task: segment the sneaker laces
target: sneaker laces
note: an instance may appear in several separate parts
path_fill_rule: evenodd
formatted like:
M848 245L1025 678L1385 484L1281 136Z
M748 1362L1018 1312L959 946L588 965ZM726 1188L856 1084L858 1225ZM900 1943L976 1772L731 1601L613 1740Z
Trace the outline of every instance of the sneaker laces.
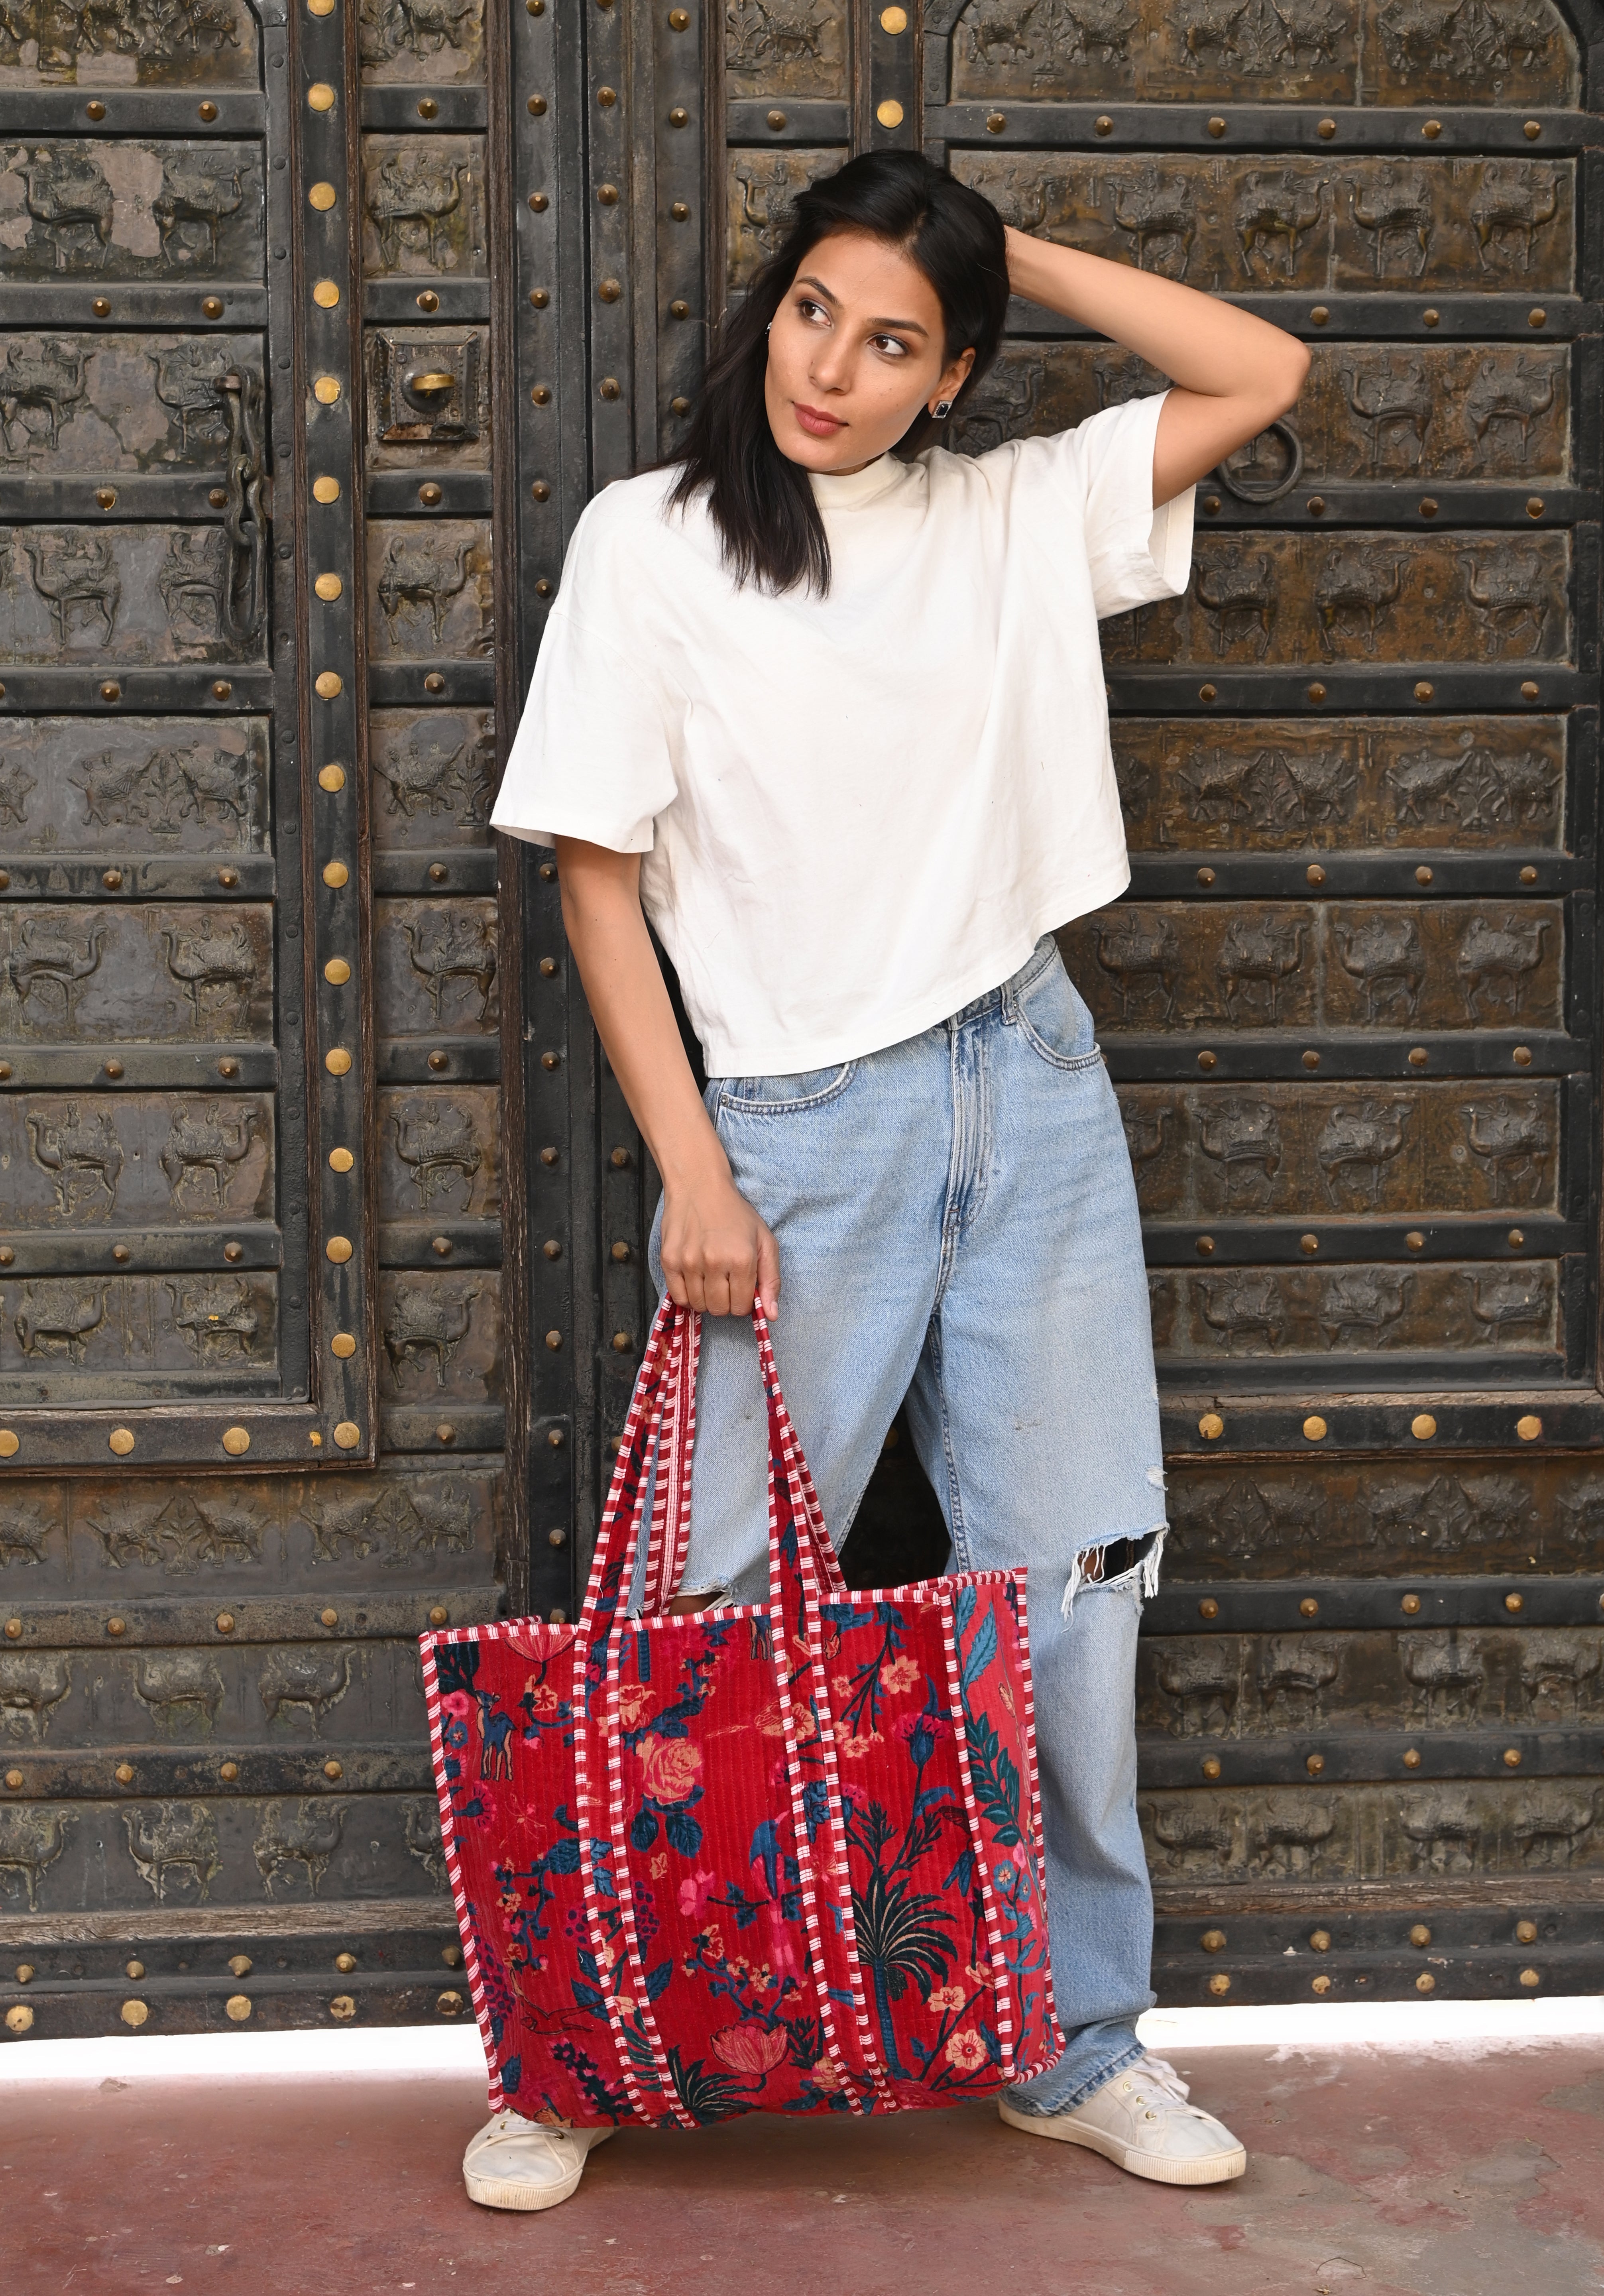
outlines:
M1145 2093L1150 2093L1157 2101L1183 2104L1188 2103L1190 2095L1189 2087L1167 2061L1145 2054L1141 2061L1130 2069L1128 2078Z

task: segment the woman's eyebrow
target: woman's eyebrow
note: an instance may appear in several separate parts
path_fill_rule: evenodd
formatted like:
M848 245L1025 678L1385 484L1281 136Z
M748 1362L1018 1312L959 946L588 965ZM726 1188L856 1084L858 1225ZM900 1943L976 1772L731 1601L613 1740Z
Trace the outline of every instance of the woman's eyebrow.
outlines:
M869 324L876 330L894 330L915 333L922 337L928 337L928 331L917 322L901 318L881 317L870 320ZM808 275L797 277L794 286L814 288L826 300L839 308L839 300L817 276Z

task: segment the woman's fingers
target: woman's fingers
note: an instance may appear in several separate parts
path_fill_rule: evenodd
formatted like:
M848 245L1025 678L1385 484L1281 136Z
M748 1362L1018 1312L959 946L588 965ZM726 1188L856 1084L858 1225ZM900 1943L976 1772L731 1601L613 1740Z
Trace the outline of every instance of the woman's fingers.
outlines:
M756 1296L760 1300L765 1316L771 1318L777 1314L781 1290L780 1260L777 1241L765 1226L759 1220L755 1284Z

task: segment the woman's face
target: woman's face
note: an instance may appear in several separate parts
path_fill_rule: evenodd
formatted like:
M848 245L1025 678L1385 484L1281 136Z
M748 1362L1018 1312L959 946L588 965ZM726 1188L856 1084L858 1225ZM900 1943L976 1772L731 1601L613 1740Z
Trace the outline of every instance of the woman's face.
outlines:
M942 308L928 278L905 254L867 234L843 231L823 238L809 251L774 317L769 336L765 400L773 436L783 455L814 472L841 474L861 468L896 445L921 409L954 397L974 360L971 349L947 362Z

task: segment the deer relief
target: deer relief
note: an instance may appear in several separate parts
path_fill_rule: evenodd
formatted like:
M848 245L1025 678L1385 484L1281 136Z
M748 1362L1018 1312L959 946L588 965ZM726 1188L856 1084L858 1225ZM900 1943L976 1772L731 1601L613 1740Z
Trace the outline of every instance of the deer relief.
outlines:
M1139 22L1139 11L1126 0L1059 0L1060 18L1068 38L1062 52L1066 61L1079 62L1094 53L1104 65L1128 61L1130 36Z
M1548 1121L1541 1107L1525 1097L1511 1095L1469 1103L1459 1111L1467 1128L1469 1147L1485 1174L1492 1204L1535 1203L1541 1200L1553 1143Z
M390 540L377 585L377 595L391 647L402 646L409 634L402 618L421 610L429 612L434 644L439 646L452 601L467 586L469 561L474 546L471 539L453 545L444 537L428 536L413 538L397 535Z
M1436 404L1421 360L1388 357L1367 367L1345 363L1339 369L1348 405L1368 431L1370 468L1373 475L1380 472L1389 435L1402 437L1406 457L1410 435L1414 439L1412 467L1418 470L1423 458L1427 433Z
M345 1804L302 1799L291 1808L277 1801L267 1804L262 1814L262 1829L253 1843L253 1854L269 1898L280 1879L292 1879L297 1866L305 1876L307 1896L315 1898L331 1857L341 1844Z
M107 1309L104 1285L78 1286L67 1280L38 1282L25 1289L12 1323L23 1354L37 1358L64 1355L75 1366L85 1363L90 1336L102 1325Z
M1362 985L1367 1025L1378 1026L1395 1000L1401 1000L1407 1018L1414 1019L1426 972L1426 961L1417 920L1410 914L1397 915L1381 912L1355 921L1334 918L1331 930L1341 968Z
M0 1874L19 1877L22 1883L29 1912L37 1912L37 1890L45 1869L59 1858L65 1846L70 1813L59 1808L48 1809L36 1806L0 1805Z
M1279 998L1283 984L1302 968L1305 924L1297 920L1281 921L1269 913L1232 916L1215 963L1215 973L1222 985L1227 1014L1239 1026L1255 1016L1242 1012L1242 992L1249 984L1265 991L1270 1027L1279 1025Z
M1254 258L1260 258L1267 272L1291 280L1294 276L1300 242L1319 226L1323 210L1323 185L1287 168L1277 172L1257 171L1247 175L1234 204L1235 230L1240 242L1243 268L1250 281L1255 278ZM1275 260L1278 242L1281 248L1281 264Z
M447 48L460 51L482 21L482 0L364 0L361 12L362 58L368 64L389 62L404 50L422 60Z
M1532 633L1531 651L1534 655L1542 651L1548 612L1552 601L1550 583L1541 558L1534 549L1504 548L1493 551L1482 559L1461 554L1461 562L1466 572L1467 598L1486 634L1498 648L1518 642L1522 629L1529 624Z
M430 1210L438 1195L448 1194L456 1181L462 1181L465 1203L471 1199L472 1184L484 1159L469 1111L455 1102L405 1103L394 1116L397 1153L417 1187L421 1210Z
M1154 1668L1158 1685L1177 1710L1171 1725L1172 1735L1191 1736L1228 1732L1238 1698L1240 1655L1234 1640L1221 1636L1161 1644Z
M27 1743L42 1743L47 1734L53 1708L67 1697L72 1685L69 1660L65 1652L18 1653L0 1652L0 1721L10 1737Z
M1137 268L1146 268L1148 249L1157 243L1165 247L1169 266L1167 275L1184 277L1197 226L1197 198L1194 187L1183 176L1161 176L1155 164L1145 161L1127 174L1113 176L1110 184L1114 226L1134 240ZM1165 268L1164 258L1158 258L1153 268Z
M322 1649L301 1646L277 1650L269 1654L258 1676L258 1691L269 1724L285 1718L285 1709L299 1709L315 1732L321 1730L327 1710L339 1703L349 1688L353 1657L352 1648Z
M429 268L438 272L454 266L456 258L449 221L461 208L464 184L471 180L469 164L416 149L389 152L369 171L364 191L364 208L377 232L382 265L388 271L397 268L404 250L422 254Z
M225 1006L224 1017L243 1025L258 976L258 961L246 924L236 917L220 925L216 918L206 914L193 923L178 930L163 929L160 935L168 971L188 997L196 1030L202 1026L202 1000Z
M1276 809L1282 819L1295 817L1303 829L1341 823L1350 818L1358 784L1357 768L1346 750L1335 748L1316 752L1270 750L1260 751L1258 761L1273 776L1279 774L1282 785Z
M1558 173L1533 170L1517 162L1484 161L1482 180L1469 204L1469 218L1475 236L1479 264L1484 273L1495 267L1497 261L1517 252L1521 273L1530 272L1535 232L1555 218L1559 207Z
M150 1887L159 1902L168 1902L172 1884L182 1876L188 1885L178 1902L204 1901L209 1897L210 1885L221 1867L215 1820L205 1805L182 1801L165 1801L154 1808L127 1808L121 1813L132 1860L143 1881Z
M451 811L458 783L458 768L468 745L465 739L454 749L442 746L423 750L415 733L409 744L374 758L374 769L389 788L389 810L411 821L421 811L430 816Z
M1195 594L1212 619L1216 658L1223 658L1232 639L1247 636L1253 640L1255 659L1263 661L1270 646L1275 607L1275 588L1268 555L1216 548L1195 569Z
M1358 639L1369 657L1376 656L1379 618L1399 597L1404 561L1401 558L1379 563L1371 545L1356 542L1337 545L1328 554L1315 578L1314 594L1322 649L1328 661L1335 657L1337 638Z
M1355 1103L1333 1106L1317 1138L1314 1150L1330 1201L1338 1210L1345 1209L1343 1190L1373 1210L1379 1207L1384 1167L1402 1152L1411 1107L1407 1102L1366 1097Z
M1167 1024L1174 1020L1176 984L1180 965L1179 940L1174 925L1168 919L1123 906L1096 925L1098 962L1111 979L1120 1000L1121 1027L1131 1026L1131 997L1157 985L1162 1000L1162 1017Z
M1411 242L1416 251L1412 275L1418 279L1423 275L1428 258L1434 226L1429 180L1405 166L1388 162L1354 185L1349 193L1352 214L1358 227L1371 238L1375 277L1381 279L1396 254L1408 265Z
M173 529L168 536L168 555L157 573L156 583L168 617L175 644L180 651L200 652L218 643L222 635L224 569L219 547L220 535L211 529Z
M1336 1831L1336 1812L1331 1803L1309 1800L1305 1794L1276 1792L1266 1796L1262 1815L1256 1823L1251 1863L1256 1874L1304 1880L1315 1873L1321 1848Z
M149 1708L159 1728L166 1734L209 1734L224 1698L223 1684L213 1664L203 1654L182 1652L151 1652L134 1654L131 1664L135 1696Z
M1475 1327L1471 1336L1472 1343L1495 1348L1503 1341L1506 1332L1529 1324L1545 1325L1550 1322L1551 1303L1548 1283L1542 1270L1510 1270L1487 1274L1465 1273L1465 1280L1470 1292L1470 1310Z
M1320 1719L1322 1692L1337 1678L1339 1669L1338 1649L1330 1639L1303 1633L1266 1636L1261 1651L1258 1670L1258 1693L1267 1713L1276 1717L1288 1727L1308 1726Z
M72 614L84 618L80 635L88 635L91 619L98 624L102 643L110 646L121 594L110 540L92 532L40 529L21 534L21 547L29 562L33 586L48 609L56 642L64 650L73 642Z
M480 999L478 1021L487 1019L498 962L492 935L483 918L470 910L426 908L403 925L411 968L422 982L438 1027L441 1023L443 995L453 980L472 981Z
M1248 10L1249 0L1189 0L1174 24L1181 39L1182 61L1191 70L1206 62L1232 62L1239 60L1238 29Z
M1361 1267L1328 1274L1322 1284L1318 1320L1329 1349L1343 1346L1379 1348L1401 1319L1408 1305L1414 1280L1412 1275Z
M1308 63L1336 62L1339 42L1348 31L1353 19L1346 9L1335 0L1273 0L1274 13L1285 31L1284 52L1295 62L1303 62L1306 50Z
M1412 1635L1404 1639L1402 1650L1404 1674L1419 1695L1424 1720L1428 1725L1475 1722L1485 1677L1485 1663L1475 1642L1462 1642L1457 1630Z
M5 1509L0 1511L0 1567L43 1565L52 1525L34 1506L23 1507L13 1496Z
M1478 447L1485 443L1488 431L1495 423L1513 424L1518 435L1520 464L1524 467L1528 458L1532 424L1554 406L1557 390L1557 369L1546 363L1533 373L1524 352L1517 354L1512 365L1494 357L1483 359L1462 399L1464 422Z
M23 416L27 411L41 415L47 451L56 453L63 416L85 397L85 348L64 340L34 335L11 337L0 369L0 441L7 456L27 452L38 434Z
M1454 960L1468 1020L1474 1024L1483 1021L1478 1002L1485 995L1499 1002L1508 998L1511 1021L1519 1019L1526 983L1542 964L1544 940L1551 925L1546 918L1526 919L1510 912L1500 923L1479 914L1472 918L1461 937Z
M19 163L25 181L24 206L30 219L27 242L29 248L49 254L53 270L65 271L82 259L102 266L111 239L114 207L111 187L100 164L86 149L37 149L30 160L23 153Z
M823 38L834 20L821 0L794 0L788 7L780 0L732 0L725 9L727 69L749 71L782 68L789 64L822 61Z
M1412 1870L1437 1874L1467 1874L1475 1870L1483 1824L1476 1800L1468 1789L1449 1789L1405 1798L1399 1810L1399 1826L1412 1846Z
M1534 1719L1576 1722L1582 1716L1585 1693L1591 1693L1604 1658L1604 1648L1594 1635L1527 1628L1519 1638L1521 1690Z
M74 1100L59 1108L46 1106L29 1109L24 1118L32 1160L53 1181L58 1216L66 1219L110 1218L115 1208L118 1184L126 1157L110 1114L97 1108L86 1120L80 1114L80 1104Z
M260 1317L245 1281L238 1278L214 1278L190 1283L163 1283L171 1305L173 1328L179 1332L197 1363L209 1367L231 1362L242 1363L249 1357L260 1326Z
M1594 1825L1599 1799L1597 1788L1554 1786L1523 1796L1512 1830L1524 1868L1553 1871L1568 1867L1581 1841Z
M208 1101L202 1114L182 1109L175 1115L160 1159L176 1210L199 1209L192 1191L186 1202L185 1185L207 1176L210 1179L213 1208L219 1212L225 1209L233 1170L248 1157L261 1111L248 1106L233 1123L220 1119L217 1101Z
M413 1289L397 1285L383 1335L386 1349L397 1384L414 1355L433 1357L435 1388L443 1390L453 1358L471 1328L473 1308L480 1294L477 1286L453 1294L435 1288Z
M187 455L195 435L207 443L221 443L227 434L222 379L234 366L228 345L202 338L189 338L148 354L154 366L154 389L158 399L178 417L181 451Z
M1204 1154L1221 1165L1224 1177L1227 1208L1232 1210L1261 1211L1268 1209L1273 1196L1274 1177L1283 1160L1277 1109L1270 1103L1233 1096L1203 1103L1199 1110L1199 1144Z
M1279 1348L1286 1333L1286 1307L1276 1276L1266 1270L1247 1270L1196 1281L1200 1311L1207 1327L1223 1337L1228 1356L1240 1340L1249 1341L1256 1334L1272 1351Z
M162 258L168 264L195 264L203 238L211 270L218 265L220 230L225 218L239 211L246 197L241 174L193 148L164 156L161 187L151 205L158 226Z

